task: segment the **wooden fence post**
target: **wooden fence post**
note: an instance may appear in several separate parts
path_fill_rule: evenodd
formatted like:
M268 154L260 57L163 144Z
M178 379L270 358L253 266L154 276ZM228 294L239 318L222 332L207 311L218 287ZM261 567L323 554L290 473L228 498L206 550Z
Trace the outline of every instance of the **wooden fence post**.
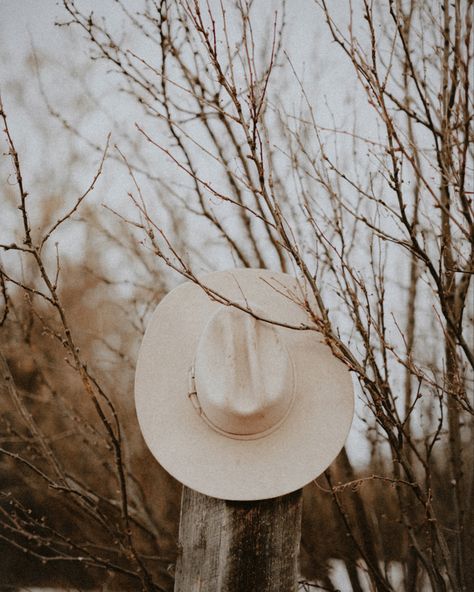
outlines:
M174 592L294 592L297 588L298 568L297 564L301 533L302 489L277 498L252 501L228 501L209 497L184 486L182 496L179 535L179 550Z

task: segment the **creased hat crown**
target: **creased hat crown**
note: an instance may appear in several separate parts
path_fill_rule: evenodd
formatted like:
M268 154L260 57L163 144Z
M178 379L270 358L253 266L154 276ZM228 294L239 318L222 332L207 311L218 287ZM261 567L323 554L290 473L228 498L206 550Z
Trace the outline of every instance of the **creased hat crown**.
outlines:
M295 383L293 364L287 349L275 328L268 322L259 319L235 307L223 305L211 318L203 331L198 344L194 366L196 394L203 418L215 429L228 437L243 438L260 438L275 430L285 419L290 409L294 397ZM256 316L260 316L255 307L249 306Z

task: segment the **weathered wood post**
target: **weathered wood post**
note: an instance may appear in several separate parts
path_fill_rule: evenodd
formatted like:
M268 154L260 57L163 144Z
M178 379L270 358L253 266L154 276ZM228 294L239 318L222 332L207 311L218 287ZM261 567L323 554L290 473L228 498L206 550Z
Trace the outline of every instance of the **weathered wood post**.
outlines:
M228 501L211 498L184 486L183 490L179 536L179 551L174 592L293 592L297 589L298 569L298 556L301 532L302 490L272 499L249 501Z
M302 502L301 488L321 473L337 455L345 440L353 416L353 392L349 374L340 361L335 358L308 317L308 286L287 275L261 270L241 269L210 274L199 280L182 284L164 298L155 311L145 334L138 358L135 387L137 414L144 437L150 449L163 467L184 484L182 502L175 592L295 592L297 584Z

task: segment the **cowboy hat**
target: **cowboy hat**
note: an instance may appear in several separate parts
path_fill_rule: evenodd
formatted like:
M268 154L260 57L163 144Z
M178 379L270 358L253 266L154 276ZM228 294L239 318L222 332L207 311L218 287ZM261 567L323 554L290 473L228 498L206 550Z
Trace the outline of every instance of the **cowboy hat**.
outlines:
M318 476L334 459L344 444L353 418L353 390L349 372L325 344L308 314L309 291L306 284L288 275L264 270L238 269L208 274L196 282L188 281L170 292L157 306L145 333L138 357L135 385L137 415L144 438L153 455L168 472L185 485L207 495L228 500L254 500L276 497L298 489Z

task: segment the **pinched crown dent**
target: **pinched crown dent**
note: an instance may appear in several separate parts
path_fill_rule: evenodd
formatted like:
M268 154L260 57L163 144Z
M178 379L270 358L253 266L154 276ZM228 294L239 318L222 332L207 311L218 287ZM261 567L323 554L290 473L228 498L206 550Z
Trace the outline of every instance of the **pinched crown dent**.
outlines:
M294 374L292 361L277 328L270 323L259 319L235 307L223 306L211 317L200 338L195 359L195 389L202 415L209 425L220 432L231 437L262 437L277 428L286 418L294 398ZM254 307L249 307L258 316L266 316Z

